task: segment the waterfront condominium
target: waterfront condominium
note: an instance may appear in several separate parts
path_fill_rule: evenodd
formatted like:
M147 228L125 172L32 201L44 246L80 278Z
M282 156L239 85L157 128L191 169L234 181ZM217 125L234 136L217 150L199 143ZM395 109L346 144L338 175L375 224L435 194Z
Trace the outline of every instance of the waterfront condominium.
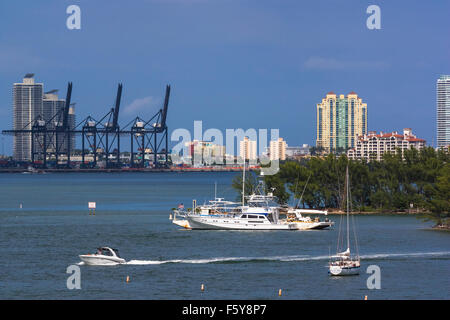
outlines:
M324 148L325 151L330 152L337 150L345 151L349 148L354 147L356 142L356 137L367 133L367 104L362 102L362 99L354 92L350 92L347 96L341 95L337 95L330 91L322 101L323 102L317 104L317 133L316 146Z
M350 148L347 152L349 159L358 160L365 159L363 160L370 161L375 160L380 161L383 159L383 155L387 153L396 154L400 150L403 157L403 155L405 150L413 148L420 150L424 148L426 144L426 141L415 136L410 128L405 128L402 135L395 131L390 133L381 132L378 134L374 131L370 131L366 136L366 134L358 136L355 148Z
M257 159L257 148L256 141L252 140L248 140L250 139L248 137L244 137L244 138L240 143L239 154L241 159L243 159L251 161L256 161Z
M442 75L437 81L437 147L440 148L445 147L450 145L450 75Z
M43 104L43 83L35 83L34 78L34 74L25 74L25 76L22 83L14 83L13 88L13 130L31 129L32 123L36 118L38 116L42 114ZM13 153L14 159L21 161L31 160L31 147L32 143L31 138L31 133L22 133L14 136L13 149Z
M269 150L270 156L270 160L282 160L282 161L286 160L286 151L287 145L283 138L279 138L278 140L274 140L270 141L270 146Z

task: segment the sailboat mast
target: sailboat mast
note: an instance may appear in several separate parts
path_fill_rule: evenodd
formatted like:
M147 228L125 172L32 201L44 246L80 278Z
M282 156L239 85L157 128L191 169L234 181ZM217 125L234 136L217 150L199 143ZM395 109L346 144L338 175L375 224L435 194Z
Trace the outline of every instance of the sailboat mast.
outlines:
M349 179L348 166L347 164L346 171L346 187L347 207L347 221L346 225L347 229L347 246L348 250L350 249L349 232Z
M245 204L245 167L246 163L245 158L244 156L243 174L242 185L242 206L246 205Z

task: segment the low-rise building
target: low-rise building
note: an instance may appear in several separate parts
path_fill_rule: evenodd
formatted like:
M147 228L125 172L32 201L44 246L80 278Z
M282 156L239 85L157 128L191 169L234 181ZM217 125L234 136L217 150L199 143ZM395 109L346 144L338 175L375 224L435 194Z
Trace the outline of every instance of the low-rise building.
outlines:
M190 142L186 143L186 146L189 152L188 157L190 157L192 162L197 164L201 163L202 164L221 164L224 162L225 152L225 146L215 144L209 141L201 141L195 140Z
M288 158L292 158L309 156L310 154L310 150L311 146L307 144L303 144L302 146L295 146L289 147L291 146L286 146L286 157Z
M425 147L426 141L415 136L410 128L405 128L402 135L397 132L385 133L381 132L378 134L374 131L369 131L368 134L361 135L357 137L356 146L348 150L347 154L350 159L364 159L368 161L373 160L380 161L385 153L396 153L399 148L403 154L404 150L415 148L419 150Z

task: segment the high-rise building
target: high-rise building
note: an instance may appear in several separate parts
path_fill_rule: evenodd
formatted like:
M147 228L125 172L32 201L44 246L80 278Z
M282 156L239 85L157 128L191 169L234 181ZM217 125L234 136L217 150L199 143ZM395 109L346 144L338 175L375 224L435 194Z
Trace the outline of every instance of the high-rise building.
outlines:
M47 124L47 129L51 130L56 128L57 126L61 126L63 122L63 113L65 106L65 99L58 99L58 90L52 90L44 93L43 104L43 118ZM56 149L56 143L58 140L59 150L67 153L68 144L67 135L62 132L58 134L58 139L56 139L56 134L50 132L47 137L49 148L54 150L48 150L50 153ZM69 130L74 130L76 118L75 117L75 104L71 104L69 108L68 119ZM70 140L70 150L72 153L75 148L75 135L71 135Z
M437 147L440 148L445 147L450 145L450 75L442 75L437 81Z
M54 130L58 125L62 125L63 119L63 112L65 105L65 99L59 99L56 90L43 93L43 83L35 83L34 74L30 73L25 75L22 83L14 83L13 88L13 130L31 130L34 123L38 119L45 123L47 130ZM37 138L40 143L33 143L31 133L21 133L14 136L13 154L14 160L27 161L31 160L32 146L34 144L34 152L40 152L44 151L37 149L43 147L45 139L41 136ZM67 135L64 133L59 133L57 138L55 133L48 133L46 141L47 148L47 152L54 152L56 148L56 140L58 141L58 148L60 152L67 152L68 146ZM75 129L75 114L74 103L69 107L68 120L69 129ZM72 152L75 147L75 135L70 136L70 151Z
M257 161L257 148L256 141L252 140L248 140L250 139L247 137L243 137L245 138L241 141L240 142L240 147L239 152L241 160L242 159L253 161Z
M71 103L69 107L68 118L68 123L70 130L74 130L76 125L75 105L75 103ZM70 152L72 153L76 147L76 139L75 134L72 134L70 138L71 143L70 144Z
M354 92L350 92L347 96L341 95L337 96L334 92L329 92L321 103L317 103L317 132L316 147L322 147L328 152L339 149L347 150L347 149L355 146L357 136L362 135L367 133L367 104L362 102L362 99Z
M34 74L25 74L25 76L22 83L14 83L13 88L13 130L19 130L23 129L27 130L31 129L34 120L43 113L43 83L35 83L34 78ZM31 160L31 153L32 141L31 133L23 133L14 136L13 149L13 155L14 159L21 161Z
M269 151L270 155L270 160L286 160L286 149L287 145L283 138L279 138L278 140L274 140L270 141L270 147Z

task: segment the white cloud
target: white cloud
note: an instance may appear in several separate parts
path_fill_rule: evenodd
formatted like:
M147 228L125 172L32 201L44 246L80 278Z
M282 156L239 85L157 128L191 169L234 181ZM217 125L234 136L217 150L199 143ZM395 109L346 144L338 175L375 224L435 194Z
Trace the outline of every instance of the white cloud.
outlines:
M324 70L374 70L385 69L389 67L388 63L380 61L370 61L340 60L333 58L314 57L310 57L304 62L303 67L307 69Z
M123 112L128 115L133 114L133 115L139 112L143 112L143 110L146 114L149 110L155 111L159 106L161 102L160 98L156 98L152 96L142 98L138 98L132 101L131 103L124 107Z

